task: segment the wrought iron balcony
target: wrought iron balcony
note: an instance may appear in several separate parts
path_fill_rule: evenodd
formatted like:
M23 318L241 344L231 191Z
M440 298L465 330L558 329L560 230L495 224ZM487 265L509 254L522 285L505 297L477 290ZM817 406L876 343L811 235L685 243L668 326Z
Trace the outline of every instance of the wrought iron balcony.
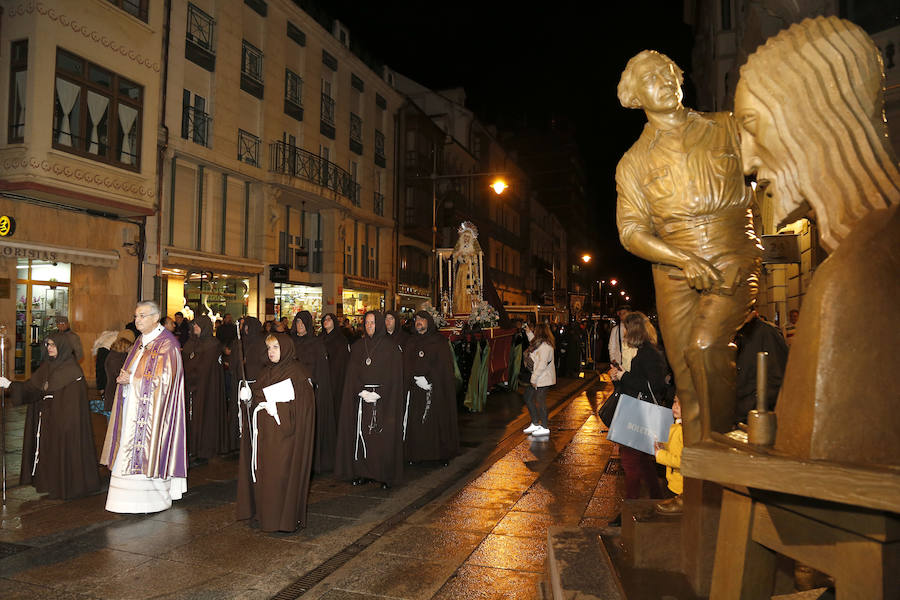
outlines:
M359 116L352 112L350 114L350 150L359 155L363 153L362 136L362 120Z
M188 7L188 17L186 39L190 42L209 53L215 54L215 45L214 41L215 21L212 17L202 10L189 2Z
M282 141L277 141L270 144L270 171L296 177L328 189L347 198L355 204L359 206L360 185L354 181L350 173L337 165L317 155L296 146L290 145Z
M385 136L380 130L376 129L374 137L375 150L374 154L375 162L379 167L386 167L385 142Z
M212 119L208 113L191 106L183 106L182 131L182 138L192 140L196 143L209 147L211 140L211 123Z
M321 99L321 120L325 123L334 126L335 122L335 102L333 98L322 92Z
M260 167L259 156L259 146L260 142L259 138L245 131L239 129L238 144L238 160L254 166Z
M264 93L263 70L263 53L244 39L242 49L241 76L241 89L262 100Z

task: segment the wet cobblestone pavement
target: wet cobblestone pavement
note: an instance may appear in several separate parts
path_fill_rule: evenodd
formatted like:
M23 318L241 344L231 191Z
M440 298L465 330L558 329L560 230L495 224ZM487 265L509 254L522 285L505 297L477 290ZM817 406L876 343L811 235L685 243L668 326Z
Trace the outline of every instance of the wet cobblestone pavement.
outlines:
M388 491L373 485L355 487L326 475L312 480L307 528L292 534L265 534L234 520L237 458L220 458L189 472L189 493L170 510L151 515L117 515L104 511L106 493L69 502L43 500L31 487L12 487L0 524L0 599L184 598L213 599L295 598L332 600L382 598L422 599L493 598L536 598L545 565L547 527L554 525L602 526L617 513L622 481L611 459L615 446L607 442L595 410L608 393L606 382L590 377L586 380L562 380L547 399L552 411L550 439L531 438L521 433L528 420L519 393L491 393L486 413L459 415L463 452L446 467L417 465L407 467L406 482Z

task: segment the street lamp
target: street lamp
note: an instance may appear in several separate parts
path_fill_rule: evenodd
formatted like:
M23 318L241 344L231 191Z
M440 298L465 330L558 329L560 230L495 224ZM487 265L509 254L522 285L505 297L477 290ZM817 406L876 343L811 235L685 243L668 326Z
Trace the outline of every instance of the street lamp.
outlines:
M583 254L581 258L584 263L587 264L592 260L592 256L589 254Z
M603 296L602 290L603 284L608 284L615 287L618 283L618 279L613 278L609 280L602 280L598 282L598 293L600 297L601 307L601 313L605 312L603 304L606 297ZM608 311L610 307L607 302L606 310ZM609 291L607 296L611 296L613 292Z
M437 210L443 200L439 203L437 199L437 180L442 179L466 179L478 177L495 177L495 179L489 187L493 190L495 194L500 195L510 186L503 179L498 176L503 173L493 172L485 172L465 174L438 175L437 170L436 153L435 155L435 162L433 170L430 176L432 183L432 270L433 268L431 280L433 306L440 308L440 299L438 298L437 281L436 273L439 267L437 259L436 249L437 227Z

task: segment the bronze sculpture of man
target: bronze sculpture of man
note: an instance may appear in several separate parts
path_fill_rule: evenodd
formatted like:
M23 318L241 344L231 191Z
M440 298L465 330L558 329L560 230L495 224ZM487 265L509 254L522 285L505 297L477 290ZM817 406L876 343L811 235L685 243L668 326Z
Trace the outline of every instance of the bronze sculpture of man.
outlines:
M616 172L618 229L623 246L632 253L652 262L660 326L681 402L685 443L689 445L709 436L710 431L729 431L734 419L734 353L729 344L756 298L761 253L749 209L751 196L744 183L737 130L730 113L698 113L682 105L682 72L672 60L656 51L644 51L629 60L618 86L618 98L625 108L643 108L648 120L640 137L619 162Z
M881 55L873 42L859 26L835 17L818 17L789 27L757 49L743 66L735 97L735 116L741 129L744 169L754 174L773 200L776 223L792 220L807 204L814 210L820 240L831 255L817 268L804 300L804 308L792 346L776 410L778 421L776 449L800 457L845 462L900 465L900 354L897 350L900 309L900 170L888 137L884 111L884 79Z

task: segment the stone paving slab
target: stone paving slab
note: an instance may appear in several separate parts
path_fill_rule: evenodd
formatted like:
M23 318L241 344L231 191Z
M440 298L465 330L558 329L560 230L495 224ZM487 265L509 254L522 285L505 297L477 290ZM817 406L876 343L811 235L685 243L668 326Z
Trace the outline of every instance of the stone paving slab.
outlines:
M604 438L605 428L595 415L595 407L607 392L601 388L584 392L552 414L550 440L521 436L521 441L458 486L407 518L405 524L363 552L302 597L327 600L346 598L340 594L356 592L381 593L397 599L501 598L505 600L539 598L538 585L543 576L547 554L547 530L554 526L578 526L587 519L605 526L618 509L618 498L601 486L621 487L621 473L608 471L608 463L615 455L614 446ZM356 578L346 575L360 570L379 580L416 580L424 567L425 584L419 588L402 586L359 588ZM433 576L446 573L446 579L435 592ZM385 560L392 547L401 559ZM433 571L435 561L444 567Z
M235 520L236 457L218 458L189 472L189 492L169 510L150 515L118 515L104 511L106 493L69 502L45 500L29 486L10 488L8 505L0 516L0 598L28 599L187 598L270 598L314 568L362 540L371 545L356 558L375 557L358 568L336 570L328 584L302 597L357 600L369 598L476 598L483 597L530 598L540 577L536 560L546 552L539 537L522 532L513 507L543 475L562 485L567 475L585 477L586 462L570 452L564 462L553 463L575 436L591 442L591 452L602 445L590 420L597 393L574 409L565 402L574 389L585 386L585 380L561 380L550 399L553 434L549 440L535 440L520 434L528 419L519 395L501 392L490 395L487 413L460 415L463 454L444 468L433 465L408 466L406 482L388 491L376 486L353 486L326 476L312 479L307 528L293 533L263 533ZM393 527L391 520L418 501L443 490L439 499ZM503 584L479 591L479 586L500 574ZM588 505L590 482L572 485L588 496L578 499ZM483 565L465 563L470 556ZM577 430L574 422L588 420Z

